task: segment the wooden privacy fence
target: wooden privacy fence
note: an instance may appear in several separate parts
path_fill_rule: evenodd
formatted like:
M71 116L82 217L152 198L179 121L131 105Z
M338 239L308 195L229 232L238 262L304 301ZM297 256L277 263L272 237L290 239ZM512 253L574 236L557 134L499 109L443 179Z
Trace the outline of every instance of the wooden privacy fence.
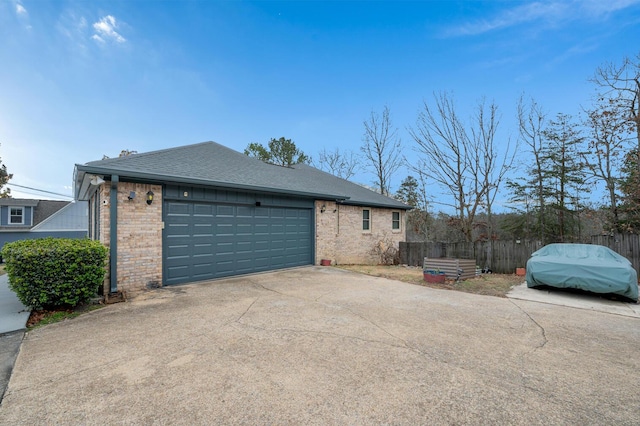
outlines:
M630 260L635 270L639 272L640 276L640 235L634 234L616 234L614 235L596 235L591 237L591 243L606 246Z
M425 257L434 258L448 257L446 258L475 259L476 265L482 269L488 268L497 273L515 273L515 269L525 266L532 253L543 246L539 241L524 240L506 241L499 240L490 242L485 241L472 243L463 242L453 243L431 242L400 242L400 263L415 266L422 266ZM606 246L630 260L636 271L640 271L640 235L632 234L620 234L611 236L607 235L597 235L591 237L591 243Z

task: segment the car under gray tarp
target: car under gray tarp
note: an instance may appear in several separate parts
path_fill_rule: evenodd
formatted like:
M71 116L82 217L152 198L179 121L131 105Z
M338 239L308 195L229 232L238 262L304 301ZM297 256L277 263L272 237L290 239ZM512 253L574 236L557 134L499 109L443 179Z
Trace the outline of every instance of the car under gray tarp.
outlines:
M602 294L612 294L619 295L634 301L638 301L638 288L637 273L631 264L629 260L606 247L598 245L582 244L550 244L533 253L526 266L526 278L527 286L531 288L542 287L549 287L575 289Z

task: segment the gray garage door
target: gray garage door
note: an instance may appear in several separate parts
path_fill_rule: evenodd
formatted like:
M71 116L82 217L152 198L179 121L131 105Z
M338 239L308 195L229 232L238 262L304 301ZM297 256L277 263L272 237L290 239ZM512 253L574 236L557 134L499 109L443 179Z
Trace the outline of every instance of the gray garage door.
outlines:
M165 284L174 284L277 269L312 264L312 209L306 208L259 206L221 203L165 200L164 205L164 219L165 223L163 255L164 263L163 267Z

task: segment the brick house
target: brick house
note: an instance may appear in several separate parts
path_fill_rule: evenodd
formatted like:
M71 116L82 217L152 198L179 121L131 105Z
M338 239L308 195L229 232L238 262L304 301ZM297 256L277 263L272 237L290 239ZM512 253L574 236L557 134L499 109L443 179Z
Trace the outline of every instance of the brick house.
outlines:
M374 264L379 262L373 248L397 247L405 238L405 214L410 206L304 164L285 167L265 163L213 142L197 144L75 165L74 192L77 201L89 201L89 236L102 242L110 248L110 260L104 293L114 293L118 291L135 292L155 287L319 263L324 258L338 264Z

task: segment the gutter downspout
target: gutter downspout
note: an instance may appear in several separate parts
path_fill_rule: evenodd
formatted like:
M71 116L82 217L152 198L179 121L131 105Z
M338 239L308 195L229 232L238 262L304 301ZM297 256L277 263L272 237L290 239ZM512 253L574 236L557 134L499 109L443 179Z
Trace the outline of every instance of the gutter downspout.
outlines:
M111 178L110 203L110 293L117 293L117 192L119 180L119 175L112 175Z

